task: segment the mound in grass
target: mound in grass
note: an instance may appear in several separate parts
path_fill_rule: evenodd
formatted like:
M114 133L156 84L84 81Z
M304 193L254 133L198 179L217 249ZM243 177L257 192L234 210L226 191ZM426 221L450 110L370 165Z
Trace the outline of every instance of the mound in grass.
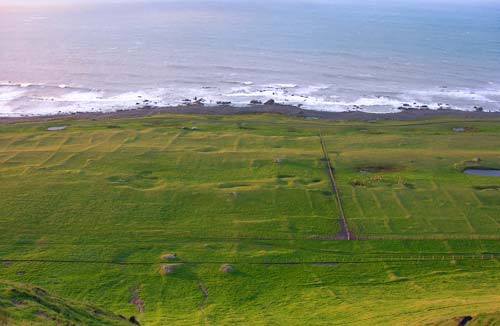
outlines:
M0 280L0 325L16 325L20 326L27 325L33 326L44 325L77 325L86 326L94 325L98 326L113 325L119 326L132 325L125 317L117 315L94 306L87 304L71 301L55 296L40 288L24 284L8 282Z
M160 267L160 274L163 275L168 275L173 274L175 270L179 268L181 266L178 264L165 264Z
M233 266L227 264L220 266L220 271L223 273L232 273L234 270Z
M165 253L167 254L163 254L161 257L162 260L175 260L177 259L177 255L174 253Z

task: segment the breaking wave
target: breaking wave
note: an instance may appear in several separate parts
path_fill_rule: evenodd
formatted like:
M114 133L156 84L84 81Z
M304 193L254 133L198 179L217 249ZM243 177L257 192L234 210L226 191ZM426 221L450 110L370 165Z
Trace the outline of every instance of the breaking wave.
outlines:
M277 103L299 106L305 109L337 112L354 110L379 113L397 112L402 109L413 108L472 110L481 107L486 111L500 111L500 89L493 85L489 88L480 90L439 88L424 90L412 90L400 93L394 92L387 94L370 94L363 96L341 92L332 86L323 84L311 85L299 85L291 83L277 83L260 85L251 81L227 82L212 86L192 87L166 86L168 87L132 91L114 92L96 89L73 87L69 84L49 85L33 83L18 83L6 82L0 83L0 116L42 115L63 113L86 112L107 112L149 106L175 106L197 101L209 106L222 103L237 106L246 106L252 101L266 101L272 99Z

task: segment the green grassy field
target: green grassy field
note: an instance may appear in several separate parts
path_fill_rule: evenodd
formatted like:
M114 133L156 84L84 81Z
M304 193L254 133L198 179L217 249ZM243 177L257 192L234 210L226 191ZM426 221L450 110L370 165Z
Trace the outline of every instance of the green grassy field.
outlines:
M0 325L59 325L63 320L78 325L124 325L123 317L135 316L141 325L458 325L464 316L474 317L467 325L494 325L499 323L500 301L500 178L465 175L461 171L468 166L500 167L500 121L442 119L414 122L333 122L267 115L209 116L162 115L142 118L37 122L0 125L0 277ZM332 163L347 224L357 241L340 241L339 206L328 179L320 133ZM20 290L37 295L33 302L14 304L13 293ZM47 127L67 125L67 130L47 131ZM234 268L229 274L220 270L227 263ZM176 259L166 260L161 256L176 253ZM454 132L453 127L466 127L466 132Z

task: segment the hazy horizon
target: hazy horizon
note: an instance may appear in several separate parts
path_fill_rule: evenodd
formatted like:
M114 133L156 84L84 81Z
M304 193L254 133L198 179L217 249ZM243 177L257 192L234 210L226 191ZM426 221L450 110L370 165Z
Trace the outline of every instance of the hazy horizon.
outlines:
M33 5L37 6L44 5L57 5L80 4L91 4L114 3L169 3L177 2L177 0L3 0L1 5L7 5L11 6L20 5ZM474 1L466 0L386 0L364 0L359 2L366 5L375 4L403 4L403 5L412 3L420 5L425 4L452 4L468 5L472 6L488 4L500 4L500 0L476 0ZM273 0L273 2L288 3L332 4L333 5L340 3L354 3L357 1L347 0L337 0L333 1L329 0ZM209 3L220 2L238 2L242 3L269 2L265 0L185 0L184 2Z

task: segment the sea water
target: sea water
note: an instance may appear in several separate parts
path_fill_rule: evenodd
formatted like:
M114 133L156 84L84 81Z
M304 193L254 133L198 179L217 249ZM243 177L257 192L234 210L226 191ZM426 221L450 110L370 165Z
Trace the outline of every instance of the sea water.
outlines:
M53 2L49 0L27 1L1 0L0 5L0 116L32 115L84 111L107 111L133 108L148 104L161 106L182 104L185 100L202 99L207 106L229 101L234 105L246 105L252 100L274 100L280 103L298 105L306 109L333 111L360 110L370 112L394 112L403 106L473 110L480 106L486 111L500 111L500 1L423 0L379 1L311 0L256 0L70 1Z

